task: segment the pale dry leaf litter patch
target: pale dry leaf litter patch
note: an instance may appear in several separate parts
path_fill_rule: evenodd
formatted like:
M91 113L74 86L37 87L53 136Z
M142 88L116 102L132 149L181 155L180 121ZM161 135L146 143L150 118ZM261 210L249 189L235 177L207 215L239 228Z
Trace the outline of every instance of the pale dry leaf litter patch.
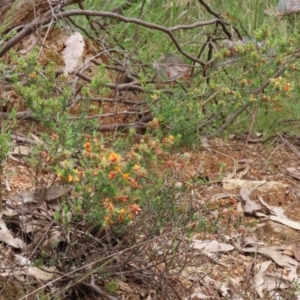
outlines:
M182 173L183 178L194 173L199 179L215 181L218 186L206 187L204 191L200 188L191 187L191 193L201 198L199 202L203 205L214 202L219 203L216 207L212 205L210 213L215 220L228 212L228 208L222 208L224 200L234 198L236 202L232 201L233 211L240 213L255 221L251 227L245 225L246 217L236 229L228 227L224 230L219 229L218 239L199 239L196 234L193 244L194 252L197 248L201 257L205 255L220 266L210 270L216 274L216 269L220 269L214 283L217 286L224 286L231 290L231 299L247 299L255 291L261 299L298 299L296 295L291 293L291 288L299 283L297 272L300 263L297 258L299 247L297 241L300 237L299 217L297 213L299 208L298 198L299 186L297 181L290 178L298 178L294 169L292 175L286 172L289 165L295 165L297 156L290 153L288 148L274 153L266 166L267 152L261 156L261 145L251 146L248 156L251 160L239 162L234 147L239 148L239 145L228 145L217 142L218 148L210 147L210 151L196 155L191 154L189 158L191 164ZM223 179L219 181L215 171L214 176L210 173L214 166L210 165L214 160L227 165L229 172L225 172ZM195 279L195 274L203 274L209 270L206 263L202 270L189 268L185 269L185 276ZM198 288L193 295L195 299L204 299L211 297L212 288L205 293L205 288ZM234 267L232 260L238 261L238 266ZM220 291L224 298L226 293ZM295 168L299 171L299 165ZM197 234L202 238L202 234Z
M65 44L67 46L66 47L63 52L63 57L65 65L64 71L64 75L67 76L71 73L74 72L79 65L80 60L82 56L85 44L84 43L84 39L82 35L78 32L75 32L74 34L69 37Z

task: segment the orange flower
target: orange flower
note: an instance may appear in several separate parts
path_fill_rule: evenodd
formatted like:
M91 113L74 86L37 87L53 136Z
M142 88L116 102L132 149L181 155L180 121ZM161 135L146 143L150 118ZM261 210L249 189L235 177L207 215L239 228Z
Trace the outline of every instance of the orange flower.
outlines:
M107 206L111 203L110 198L105 198L103 202L103 206L105 207L109 207Z
M124 173L126 174L122 174L122 176L124 180L128 180L129 178L129 173Z
M133 204L129 206L130 210L132 214L137 215L141 212L141 210L140 206L136 204Z
M37 74L35 73L37 72L33 72L28 76L32 79L35 79Z
M58 140L59 139L59 135L55 133L56 134L52 134L51 136L51 140L54 141Z
M114 152L111 152L109 156L109 161L114 162L112 163L119 161L120 159L120 155Z
M69 182L72 182L73 181L73 177L70 173L67 178L68 183Z
M130 158L132 158L136 157L136 154L132 149L128 154L127 156Z
M118 172L122 170L121 169L119 166L115 166L114 169L117 173Z
M172 145L174 141L174 136L170 135L168 137L164 138L164 143Z
M291 86L288 82L283 88L283 91L288 92L290 90Z
M97 176L99 171L100 170L96 169L93 171L93 175Z
M104 218L105 222L106 222L111 225L115 223L111 220L110 216L104 216Z
M142 167L139 165L135 164L133 168L133 171L137 171Z
M116 198L118 200L122 202L127 202L129 198L129 196L127 195L125 196L120 196Z
M121 213L118 217L118 221L120 222L124 221L124 215L122 214Z
M87 152L92 152L92 148L90 142L86 142L84 145L85 148Z
M114 210L114 206L111 202L107 205L109 206L107 207L109 211L113 211Z
M138 188L138 184L136 180L134 179L128 178L130 179L128 179L130 183L133 188Z
M120 212L120 214L125 214L126 212L126 210L125 209L121 209Z
M77 169L75 169L75 173L80 177L84 177L84 171L81 171Z
M120 221L124 221L126 210L125 209L121 209L119 213L118 220L118 221L122 222Z
M111 180L116 176L116 172L115 171L111 171L108 176L109 176L110 181Z

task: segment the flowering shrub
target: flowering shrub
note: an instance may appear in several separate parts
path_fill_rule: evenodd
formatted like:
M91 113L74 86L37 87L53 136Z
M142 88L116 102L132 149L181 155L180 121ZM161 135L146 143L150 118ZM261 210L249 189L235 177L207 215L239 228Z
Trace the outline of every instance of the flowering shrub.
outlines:
M162 145L158 142L153 140L135 145L128 151L122 155L103 146L97 138L88 137L82 148L82 152L76 168L73 160L69 158L60 163L60 167L56 170L59 180L74 186L76 202L72 207L73 214L83 215L86 221L94 225L100 225L105 227L116 226L119 224L127 224L142 212L140 201L144 194L143 189L146 188L146 181L149 181L147 169L141 165L153 164L157 163L157 156L163 153L161 146L170 147L174 141L174 137L170 135L163 139Z

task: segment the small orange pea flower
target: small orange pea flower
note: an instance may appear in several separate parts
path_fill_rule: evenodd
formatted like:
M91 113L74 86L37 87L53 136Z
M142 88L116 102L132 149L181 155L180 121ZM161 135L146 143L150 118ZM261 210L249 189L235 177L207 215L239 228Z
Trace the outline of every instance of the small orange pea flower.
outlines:
M129 196L127 195L125 196L120 196L116 198L118 200L122 202L127 202L129 198Z
M107 209L110 211L113 211L114 209L114 205L110 202L108 205Z
M103 202L103 206L106 207L108 207L109 203L111 203L110 198L105 198Z
M135 164L133 168L133 171L137 171L142 167L139 165Z
M105 216L104 219L108 224L112 225L115 223L111 220L110 216Z
M133 204L129 206L130 210L132 214L137 215L141 212L141 210L140 206L136 204Z
M109 161L114 163L115 162L116 162L120 160L120 155L114 152L111 152L109 156Z
M158 155L164 154L163 153L163 152L160 148L156 148L155 150L155 154Z
M59 135L56 133L55 133L51 135L51 140L54 141L58 140L59 139Z
M116 172L115 171L111 171L108 176L111 181L116 175Z
M128 180L129 178L129 173L124 173L126 174L122 174L122 176L124 180Z
M134 179L128 178L130 179L128 179L130 183L133 188L138 188L138 184L136 180Z
M115 166L114 169L116 172L120 172L121 170L120 166Z
M127 211L123 208L124 209L121 209L119 213L121 214L125 214L126 212Z
M283 87L283 91L288 92L290 90L291 86L289 83L287 84Z
M124 221L124 214L120 214L118 217L118 221L120 222Z
M32 79L35 79L37 74L35 73L37 72L33 72L28 76Z
M68 183L69 182L72 182L73 181L73 177L70 173L67 178Z
M243 85L247 85L247 83L248 83L246 79L242 79L241 81L240 79L240 84Z
M91 142L90 144L90 142L86 142L84 145L85 148L87 152L92 152Z
M136 152L133 150L131 150L128 154L127 156L130 158L132 158L136 157Z
M231 204L235 205L236 203L236 199L232 197L229 199L230 204Z
M124 221L126 210L125 209L121 209L119 213L118 220L118 221L122 222L120 221Z
M74 178L74 182L80 182L80 179L78 175L75 175Z
M164 143L169 144L173 144L174 138L174 136L170 135L168 137L164 138Z
M75 169L75 173L80 177L84 177L84 171L81 171L77 169Z

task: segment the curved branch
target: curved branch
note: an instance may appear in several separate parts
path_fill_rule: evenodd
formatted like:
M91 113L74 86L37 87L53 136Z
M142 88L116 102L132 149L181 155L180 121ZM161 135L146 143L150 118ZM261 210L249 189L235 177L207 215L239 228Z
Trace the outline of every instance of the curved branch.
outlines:
M208 21L202 22L198 22L188 25L178 25L173 27L167 28L157 24L144 21L134 18L128 18L116 13L86 10L69 10L71 11L61 12L53 15L49 15L45 14L45 16L41 18L36 19L29 24L14 37L7 42L0 51L0 58L11 48L18 42L23 38L27 36L33 32L38 26L44 25L50 22L53 18L57 20L63 18L74 16L82 15L89 16L106 17L113 18L120 20L126 23L132 23L140 25L151 29L155 29L162 32L166 33L171 39L180 53L191 60L197 62L203 66L207 65L203 61L190 55L183 50L179 44L173 32L183 29L190 29L198 27L205 26L213 24L220 24L223 28L224 24L219 18L212 19Z
M27 110L15 113L14 117L15 116L17 120L22 119L23 119L27 118L32 117L32 111L29 109L27 109ZM0 112L0 120L3 119L9 118L13 116L13 114L11 113L4 112Z

